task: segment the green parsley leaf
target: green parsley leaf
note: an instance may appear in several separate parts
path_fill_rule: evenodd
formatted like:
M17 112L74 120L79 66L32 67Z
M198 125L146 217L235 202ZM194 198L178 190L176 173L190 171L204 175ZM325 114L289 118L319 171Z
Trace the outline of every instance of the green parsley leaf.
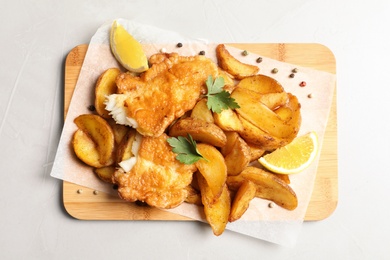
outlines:
M185 164L192 164L199 160L203 158L203 157L199 152L196 147L196 142L195 142L190 134L188 134L188 139L182 136L178 136L177 138L173 137L168 138L167 141L172 148L173 148L172 151L177 154L176 159Z
M207 79L206 81L206 85L208 89L208 93L206 94L207 98L207 103L208 109L212 110L213 112L220 113L224 110L229 108L233 109L241 107L236 103L234 99L230 97L230 93L224 90L223 89L224 83L224 79L225 78L221 77L216 78L213 83L213 81L211 74Z

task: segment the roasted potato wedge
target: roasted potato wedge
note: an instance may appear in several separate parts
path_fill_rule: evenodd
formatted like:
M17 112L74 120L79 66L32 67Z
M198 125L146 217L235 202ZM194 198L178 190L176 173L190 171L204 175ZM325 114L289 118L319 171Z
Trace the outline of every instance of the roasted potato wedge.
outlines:
M227 184L229 189L236 192L245 180L241 174L237 175L231 175L227 177L226 184Z
M253 144L254 143L249 143L247 142L248 147L249 145L250 151L250 162L257 160L265 153L265 150L257 145Z
M258 73L259 69L257 66L252 65L243 63L232 56L223 44L219 44L216 48L216 52L218 63L219 66L224 70L230 74L235 78L238 79L242 79L246 77L254 75Z
M192 204L198 205L199 206L203 205L202 202L201 195L199 191L198 191L190 185L186 187L186 189L188 193L187 198L186 196L185 202Z
M240 81L237 85L237 87L239 87L253 91L257 92L260 94L279 93L284 92L284 88L282 86L278 81L271 77L265 75L259 74L253 76L247 77L241 80Z
M243 127L240 120L239 120L237 115L233 110L229 108L229 109L222 110L221 113L213 113L214 121L215 124L225 131L242 131Z
M100 179L105 182L109 183L113 183L113 179L112 178L114 173L116 169L116 167L111 165L112 166L107 166L99 168L94 168L94 172L98 177Z
M275 176L279 178L287 184L290 184L290 179L288 174L283 174L273 173Z
M262 94L260 97L259 101L269 108L269 109L274 110L278 108L287 104L288 100L288 94L285 92L281 92L279 93L274 93Z
M78 129L74 134L73 136L72 143L74 151L76 155L81 161L90 166L99 168L104 166L105 165L101 164L99 159L100 155L93 140L85 133L82 130Z
M127 126L123 125L120 125L115 122L115 120L111 119L106 119L109 124L113 130L115 143L116 145L120 144L120 143L124 137L131 128Z
M127 133L126 134L122 139L121 143L118 146L116 150L116 163L119 164L119 163L128 159L134 156L133 149L133 143L135 140L136 134L137 134L135 129L133 129L129 128Z
M250 203L255 196L256 194L256 186L253 182L246 180L240 185L234 197L231 207L231 209L229 217L229 222L233 222L241 218L248 208L250 204Z
M257 127L275 137L284 138L297 134L300 126L300 124L291 124L284 121L276 114L270 109L266 106L263 103L259 102L261 94L256 92L238 87L232 93L231 97L235 99L240 106L241 107L236 109L238 114L253 124ZM298 115L299 109L295 111Z
M212 203L212 200L216 200L220 196L227 177L227 169L224 158L220 152L212 145L199 143L197 146L197 149L204 158L196 162L195 165L200 173L205 179L208 185L208 186L214 197L212 198L210 196L207 198L212 199L209 203Z
M222 129L216 125L196 118L188 117L190 118L183 118L174 123L171 127L169 131L169 136L175 136L173 137L182 136L186 136L190 134L194 140L212 145L218 147L223 147L226 143L226 136Z
M110 118L109 112L105 109L105 100L108 95L116 93L117 89L116 82L115 84L116 77L122 72L117 68L110 68L103 72L99 77L96 84L95 89L95 108L97 113L104 118Z
M296 137L301 125L301 119L302 121L301 115L300 108L301 110L301 105L299 102L297 97L290 93L288 93L288 100L289 100L285 107L289 108L292 111L291 116L286 119L285 121L290 127L294 129L294 133L292 138L294 138Z
M112 129L105 119L97 115L88 114L83 114L74 119L74 121L78 128L82 131L92 140L99 155L99 159L100 167L109 165L113 163L113 154L115 141L114 140L114 135ZM88 154L82 156L84 149L78 141L76 136L73 141L73 146L76 153L81 160L88 158Z
M290 121L293 117L293 112L290 108L285 106L282 106L274 110L274 111L281 119L282 120L286 122Z
M192 109L191 113L191 117L205 121L209 123L214 123L213 113L208 109L207 104L207 99L200 99L202 100L198 101L194 108Z
M219 67L218 68L218 76L224 78L224 82L225 84L224 89L230 93L233 89L235 85L234 77L227 72L223 70Z
M212 191L206 180L202 174L196 174L201 192L202 203L204 207L204 212L207 220L211 227L213 231L214 235L218 236L222 234L226 228L228 222L231 206L231 200L229 191L226 184L224 182L221 192L221 194L216 200Z
M225 133L227 140L226 144L222 147L221 146L220 150L223 156L225 156L229 153L230 153L233 148L236 141L240 136L239 136L238 132L230 131L226 131Z
M248 143L251 143L255 145L260 149L267 151L272 151L287 144L291 141L293 136L289 138L284 139L275 137L265 132L244 118L239 115L239 118L243 126L243 131L239 132L240 136Z
M235 140L233 144L232 148L228 154L224 157L228 175L238 175L249 164L251 157L250 149L246 142L240 137L238 136Z
M273 201L273 202L282 207L288 210L294 210L298 206L298 202L297 197L295 193L291 187L279 178L273 174L269 172L256 167L249 166L240 174L243 179L251 181L256 185L256 197Z

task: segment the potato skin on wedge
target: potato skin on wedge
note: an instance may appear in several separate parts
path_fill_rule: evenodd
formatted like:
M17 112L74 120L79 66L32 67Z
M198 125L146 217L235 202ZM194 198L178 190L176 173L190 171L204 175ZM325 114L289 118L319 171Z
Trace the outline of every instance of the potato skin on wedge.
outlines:
M228 222L231 206L231 202L230 193L225 182L222 188L221 195L216 199L214 199L214 195L206 181L206 179L200 174L198 173L196 174L201 193L202 203L204 207L204 211L206 218L212 229L214 235L218 236L222 234L226 228Z
M297 197L295 193L292 188L278 177L271 173L262 169L250 166L251 167L247 167L240 175L244 178L243 179L251 181L256 184L256 197L257 197L273 201L278 205L288 210L294 210L298 206L298 202Z
M265 75L259 74L253 76L247 77L241 80L240 81L237 85L237 87L239 87L253 91L262 94L276 93L280 93L284 92L284 88L283 87L278 81L271 77Z
M224 45L223 44L219 44L216 48L216 52L218 63L219 66L224 70L230 74L235 78L238 79L242 79L246 77L254 75L258 73L259 69L258 67L253 65L247 64L241 62L231 55Z
M112 129L105 119L97 115L87 114L83 114L74 119L75 124L78 126L79 130L83 132L84 136L76 132L73 139L73 147L77 156L83 161L89 165L96 167L101 167L111 165L113 162L113 154L115 141L114 134ZM99 165L91 165L90 157L95 153L94 148L98 155L98 159ZM89 152L86 152L84 146L86 137L88 137L91 141L90 145L92 145ZM84 138L82 143L80 138Z
M256 194L256 186L253 182L246 180L240 185L235 195L233 200L229 217L229 222L233 222L241 218L248 208L250 203L255 196Z
M232 138L233 140L229 142L231 146L230 151L225 151L226 153L225 157L224 157L228 175L238 175L241 171L247 167L250 161L251 157L251 153L250 148L244 140L235 132L230 132L232 133L227 134L228 138Z
M106 96L116 93L117 87L115 81L117 77L121 72L118 68L109 68L100 75L97 81L95 88L95 108L97 113L104 118L111 118L108 111L105 109L106 105L105 104Z
M113 183L113 176L116 169L116 167L112 165L108 166L107 166L99 168L94 168L94 173L103 181L107 183Z
M198 144L197 148L199 152L205 158L198 160L195 164L199 172L205 179L208 185L210 191L215 197L209 197L212 201L217 200L221 193L227 177L227 170L224 158L220 152L213 146L206 144Z
M73 135L72 144L74 151L76 155L81 161L90 166L98 168L103 167L104 165L100 163L99 158L100 158L98 150L96 149L96 145L90 137L85 133L82 130L78 129Z
M173 124L169 131L169 136L175 136L173 137L182 136L187 136L187 134L190 134L194 140L212 145L218 147L223 147L226 143L226 136L222 129L213 123L210 123L200 119L190 117L186 118L182 118Z
M296 195L292 188L282 179L278 176L272 173L253 166L248 166L241 174L234 176L228 176L227 182L229 189L237 191L245 181L249 181L253 182L256 186L256 197L272 201L279 206L288 210L294 210L298 205L298 200Z

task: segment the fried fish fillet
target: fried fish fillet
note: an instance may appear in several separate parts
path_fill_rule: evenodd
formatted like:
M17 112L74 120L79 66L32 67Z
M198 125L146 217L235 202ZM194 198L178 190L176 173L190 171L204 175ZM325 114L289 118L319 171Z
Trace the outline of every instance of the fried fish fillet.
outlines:
M201 55L195 56L180 56L176 53L159 53L150 57L149 61L151 65L150 69L139 76L135 76L130 73L124 73L119 76L116 81L118 89L118 94L110 95L106 104L106 108L118 124L125 124L136 128L138 132L145 136L152 136L156 137L162 134L169 125L176 119L180 117L193 108L196 103L207 90L205 86L206 79L210 74L214 79L218 74L218 67L213 61Z
M172 208L178 206L186 199L188 192L186 188L191 182L193 174L196 169L195 165L189 165L183 164L175 159L176 154L172 152L171 148L167 142L168 137L165 133L157 137L143 137L140 144L135 164L129 172L126 172L122 169L118 169L114 174L114 181L118 186L118 194L123 199L131 202L140 201L145 202L149 205L159 208Z

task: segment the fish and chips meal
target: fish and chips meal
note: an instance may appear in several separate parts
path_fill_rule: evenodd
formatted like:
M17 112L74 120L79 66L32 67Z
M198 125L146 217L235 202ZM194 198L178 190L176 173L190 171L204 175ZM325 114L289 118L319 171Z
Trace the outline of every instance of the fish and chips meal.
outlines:
M115 185L120 198L129 202L140 202L162 209L172 209L183 203L195 204L203 208L206 219L215 235L222 235L228 222L238 221L248 208L252 199L257 198L268 200L287 210L294 210L298 204L298 199L290 184L289 174L299 173L312 162L317 153L318 143L315 131L298 136L301 124L301 108L298 98L292 93L288 93L279 82L270 76L262 75L258 66L242 63L239 58L231 55L223 43L216 47L216 62L201 53L193 56L181 56L177 53L158 52L148 57L142 52L142 46L118 23L114 22L111 29L110 42L112 52L122 68L109 68L101 74L96 83L94 98L94 110L87 114L79 115L74 121L78 128L73 135L72 147L77 157L91 168L102 181Z

